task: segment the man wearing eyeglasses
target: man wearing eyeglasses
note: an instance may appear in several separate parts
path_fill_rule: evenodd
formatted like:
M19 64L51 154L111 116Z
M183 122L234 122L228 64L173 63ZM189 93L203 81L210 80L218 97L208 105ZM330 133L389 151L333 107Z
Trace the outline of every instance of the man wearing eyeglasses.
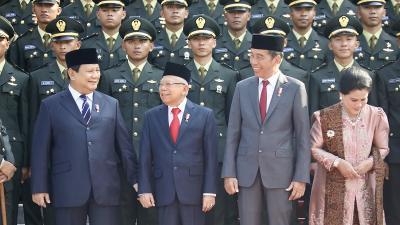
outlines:
M164 104L154 107L145 113L139 156L139 193L141 205L146 208L157 206L160 224L167 225L205 225L205 213L211 210L215 204L217 184L217 153L216 126L212 110L195 104L186 98L189 92L190 72L185 66L168 62L161 80L159 89L161 99Z

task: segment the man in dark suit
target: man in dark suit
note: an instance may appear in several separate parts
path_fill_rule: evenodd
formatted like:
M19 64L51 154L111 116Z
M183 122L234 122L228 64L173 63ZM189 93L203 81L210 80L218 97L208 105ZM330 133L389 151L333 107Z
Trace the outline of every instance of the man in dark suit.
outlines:
M51 43L50 43L53 53L56 58L56 61L44 65L30 74L30 83L29 87L30 95L29 101L30 111L30 138L33 132L33 126L42 100L49 96L53 95L66 89L68 86L69 81L67 76L67 68L65 54L69 52L80 48L79 34L83 32L84 30L83 26L76 20L65 17L60 17L50 22L46 27L46 32L51 33ZM43 224L42 219L46 225L55 224L54 218L51 207L47 207L43 212L44 219L41 215L40 208L32 202L32 196L30 188L30 179L27 179L23 185L23 193L22 197L24 209L24 216L26 224ZM30 153L28 150L28 158Z
M382 27L382 22L383 18L386 14L385 4L386 0L354 0L357 4L357 15L363 27L363 33L359 35L360 47L356 54L358 63L373 70L377 70L381 68L385 65L391 62L396 61L399 55L399 48L397 45L395 38L384 31Z
M97 32L101 31L101 27L100 23L97 19L96 13L98 9L98 6L92 1L94 0L76 0L78 1L74 1L63 9L61 15L64 16L77 20L84 26L85 30L84 34L81 36L89 36Z
M33 12L36 16L38 25L34 28L28 31L17 39L17 41L13 43L12 47L10 48L9 55L10 62L17 65L21 68L27 72L31 72L46 63L54 61L51 50L50 45L50 35L45 31L46 25L56 18L61 12L61 8L59 5L59 0L34 0L33 5Z
M251 53L251 64L256 76L240 81L237 85L233 99L229 117L225 155L222 172L222 176L225 180L225 189L230 194L239 194L239 212L241 225L261 225L263 211L266 206L268 224L275 225L290 225L293 217L293 201L303 196L306 184L309 180L310 150L308 109L307 102L307 94L304 84L298 80L282 74L278 68L283 55L284 37L275 35L258 35L253 35Z
M358 35L362 33L362 27L359 21L355 18L351 16L340 16L332 18L327 24L325 36L329 39L329 47L332 51L333 55L333 60L322 65L314 71L313 70L310 77L309 94L309 102L310 116L316 111L327 107L337 103L340 101L339 97L339 87L340 73L343 69L355 66L359 67L360 66L355 60L353 54L360 44L357 40ZM369 104L372 104L376 105L376 93L374 87L369 96ZM370 71L370 76L374 79L374 73Z
M186 37L183 33L184 20L188 18L188 8L192 0L163 0L161 3L161 10L160 15L165 18L165 29L160 30L157 36L157 40L155 42L155 46L149 57L149 61L154 65L160 68L164 68L167 62L172 62L176 63L183 64L187 63L191 58L191 53L188 48L186 41Z
M217 45L214 51L213 56L216 61L226 64L236 70L239 70L250 66L249 57L249 49L251 45L251 33L247 29L247 23L249 22L251 14L250 15L251 5L255 3L251 0L224 0L220 2L224 7L224 17L227 25L222 30L222 35L217 40Z
M4 17L0 17L0 91L0 117L7 128L12 151L15 159L15 165L17 170L12 180L5 183L5 189L7 193L7 203L8 207L7 214L8 224L13 225L17 224L18 203L20 196L22 173L23 170L27 171L28 162L27 161L27 155L28 119L29 115L28 104L28 85L29 79L28 75L15 68L5 59L5 55L15 34L11 24Z
M97 3L98 8L97 9L96 14L101 26L101 30L87 37L82 40L82 48L96 48L101 69L104 70L119 64L126 60L126 55L121 46L122 40L119 34L119 29L121 25L122 21L126 17L125 4L120 0L96 0L93 2Z
M43 100L40 109L35 125L32 146L31 166L32 170L32 197L34 202L43 207L52 202L57 225L85 225L88 216L91 225L101 225L120 224L119 204L120 200L120 181L123 174L127 176L128 183L133 187L136 181L136 157L121 114L117 100L111 97L95 91L100 77L100 70L95 49L80 49L67 53L66 59L70 81L69 89Z
M214 207L217 185L217 150L216 127L213 112L209 109L195 104L186 98L189 91L190 71L183 65L171 63L167 63L160 85L160 96L164 104L153 108L145 113L140 149L139 184L140 203L146 208L157 206L160 224L167 225L205 225L205 213Z
M188 96L191 101L202 106L205 106L213 110L217 127L218 149L218 173L220 175L225 147L225 139L229 113L231 103L238 75L238 73L223 65L216 62L212 57L212 53L213 49L216 45L216 38L220 33L218 24L210 17L202 14L193 17L186 22L184 28L185 35L188 36L188 44L193 53L193 60L189 62L186 66L190 71L192 80ZM220 179L218 183L218 189L215 208L207 215L206 223L212 225L234 224L238 222L236 196L228 196L224 190L223 179Z
M101 79L99 90L100 91L117 99L120 103L120 108L137 155L139 150L140 134L142 128L144 113L151 108L161 104L158 88L158 85L162 75L162 71L154 66L147 62L148 55L154 47L153 43L156 38L156 31L153 25L145 19L141 18L129 18L122 23L119 34L123 40L122 46L129 59L120 65L105 71ZM135 198L137 194L123 179L121 208L122 218L122 224L132 225L137 221L138 225L157 225L156 209L144 209Z

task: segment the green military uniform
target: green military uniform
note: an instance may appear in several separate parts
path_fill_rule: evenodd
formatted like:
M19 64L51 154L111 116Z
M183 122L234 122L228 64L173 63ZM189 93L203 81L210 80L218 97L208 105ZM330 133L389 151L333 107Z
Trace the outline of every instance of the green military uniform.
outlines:
M390 127L389 142L389 146L390 150L388 155L385 160L389 165L389 180L385 180L384 189L384 205L386 221L387 225L395 225L400 223L400 217L399 213L400 207L400 196L398 190L400 183L400 73L399 75L400 67L400 60L389 64L377 71L377 76L376 83L377 87L378 105L383 108L388 117ZM400 32L400 29L395 28L394 31ZM397 21L396 24L400 25Z
M393 5L393 1L392 0L388 0L386 4L386 16L383 17L382 25L384 30L389 34L393 36L396 36L396 29L393 29L393 28L399 19L400 13L400 7L398 6Z
M151 14L148 14L146 6L144 4L143 0L137 0L127 6L126 8L127 18L144 18L150 21L156 28L158 30L163 29L162 24L164 21L160 18L161 4L156 1L155 7L151 9Z
M6 129L3 125L3 124L0 118L0 161L6 160L7 161L13 164L15 164L15 160L12 152L8 134L7 133ZM12 183L7 181L4 185L5 191L6 203L6 215L12 215L12 207L7 207L8 206L12 204L10 194L12 194ZM2 217L0 214L0 219L2 219Z
M204 14L209 16L213 18L218 24L221 30L223 28L225 23L224 16L224 6L220 4L219 0L214 1L215 7L213 11L210 11L210 7L207 4L205 0L194 0L190 6L189 9L189 18L199 14Z
M61 15L62 16L64 16L77 20L84 26L85 30L84 34L81 35L84 36L89 36L95 33L101 32L101 28L100 23L97 19L96 12L98 9L97 4L96 6L93 2L93 8L91 8L91 12L88 17L86 15L85 6L83 6L81 0L76 0L64 8L63 9Z
M9 1L8 3L0 7L0 15L4 17L10 21L13 26L15 31L18 35L22 35L30 29L36 26L36 22L32 20L32 1L29 2L25 7L25 9L23 9L20 3L20 1Z
M277 5L275 5L275 9L274 12L271 12L270 8L268 5L270 2L269 0L267 5L267 1L268 0L258 0L252 7L251 11L250 30L254 32L252 28L256 21L260 19L261 18L268 16L273 16L278 17L286 23L289 24L291 23L290 18L290 8L285 4L283 0L279 0Z
M137 155L139 154L140 135L143 123L143 117L145 112L151 108L161 104L158 85L162 76L163 72L159 69L147 62L144 63L143 67L139 66L137 67L128 61L124 61L121 65L116 66L105 71L101 78L99 90L119 100L119 106L129 132L131 134L133 145ZM144 209L136 199L137 195L132 188L126 181L123 181L122 189L121 193L122 197L121 207L122 219L122 225L128 225L135 224L137 219L137 225L157 225L157 212L155 208L148 209ZM148 21L142 18L130 18L123 22L120 29L120 36L125 40L133 38L154 40L156 37L156 31L153 25ZM137 78L135 78L135 67L140 70Z
M238 76L237 72L217 62L210 57L210 61L205 65L196 64L195 58L189 62L186 66L191 72L191 81L188 95L188 99L195 103L209 108L213 110L217 127L218 148L218 152L219 172L221 169L224 156L226 137L226 133L230 109L231 104ZM224 189L223 179L219 179L217 193L215 208L206 215L206 225L237 224L238 212L236 200L236 196L228 196ZM188 36L189 40L198 36L206 36L211 38L215 38L220 35L219 25L210 17L202 14L193 17L185 23L184 29L184 33ZM201 75L201 66L205 71Z
M324 35L325 28L328 21L332 18L339 15L356 16L356 7L351 1L347 0L343 0L342 4L340 5L336 14L333 14L331 7L329 5L327 0L321 0L317 7L317 11L316 15L314 19L313 27L319 34Z
M15 160L14 164L17 168L17 171L12 179L6 183L6 191L8 206L8 213L7 220L9 225L13 225L17 223L17 215L20 190L21 172L21 168L27 166L27 146L28 124L28 117L29 113L28 108L28 84L29 76L18 70L5 60L0 63L0 117L2 120L4 125L8 130L9 139ZM15 34L11 24L3 17L0 17L0 38L3 39L12 40Z

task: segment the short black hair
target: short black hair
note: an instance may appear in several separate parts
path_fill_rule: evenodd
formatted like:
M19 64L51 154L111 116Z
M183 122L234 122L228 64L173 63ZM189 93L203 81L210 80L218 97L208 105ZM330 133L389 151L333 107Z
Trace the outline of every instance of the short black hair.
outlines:
M362 90L366 89L370 91L372 87L372 79L368 71L360 67L352 66L352 67L345 69L341 72L341 76L339 84L339 92L345 95L349 94L351 91L356 90Z

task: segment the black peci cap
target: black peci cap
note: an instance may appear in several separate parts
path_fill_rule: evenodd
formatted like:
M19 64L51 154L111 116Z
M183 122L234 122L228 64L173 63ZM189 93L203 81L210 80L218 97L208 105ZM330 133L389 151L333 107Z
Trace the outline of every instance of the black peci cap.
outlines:
M169 76L167 75L176 76L186 80L189 84L191 80L191 73L190 71L185 65L168 62L167 63L164 70L163 76Z
M270 51L282 52L284 47L285 38L283 36L277 35L267 35L257 34L253 34L251 48L257 49L272 50Z
M98 64L99 62L98 63L97 53L95 48L84 48L82 49L74 50L66 54L66 59L67 67L70 68L76 66L78 66L84 64Z

